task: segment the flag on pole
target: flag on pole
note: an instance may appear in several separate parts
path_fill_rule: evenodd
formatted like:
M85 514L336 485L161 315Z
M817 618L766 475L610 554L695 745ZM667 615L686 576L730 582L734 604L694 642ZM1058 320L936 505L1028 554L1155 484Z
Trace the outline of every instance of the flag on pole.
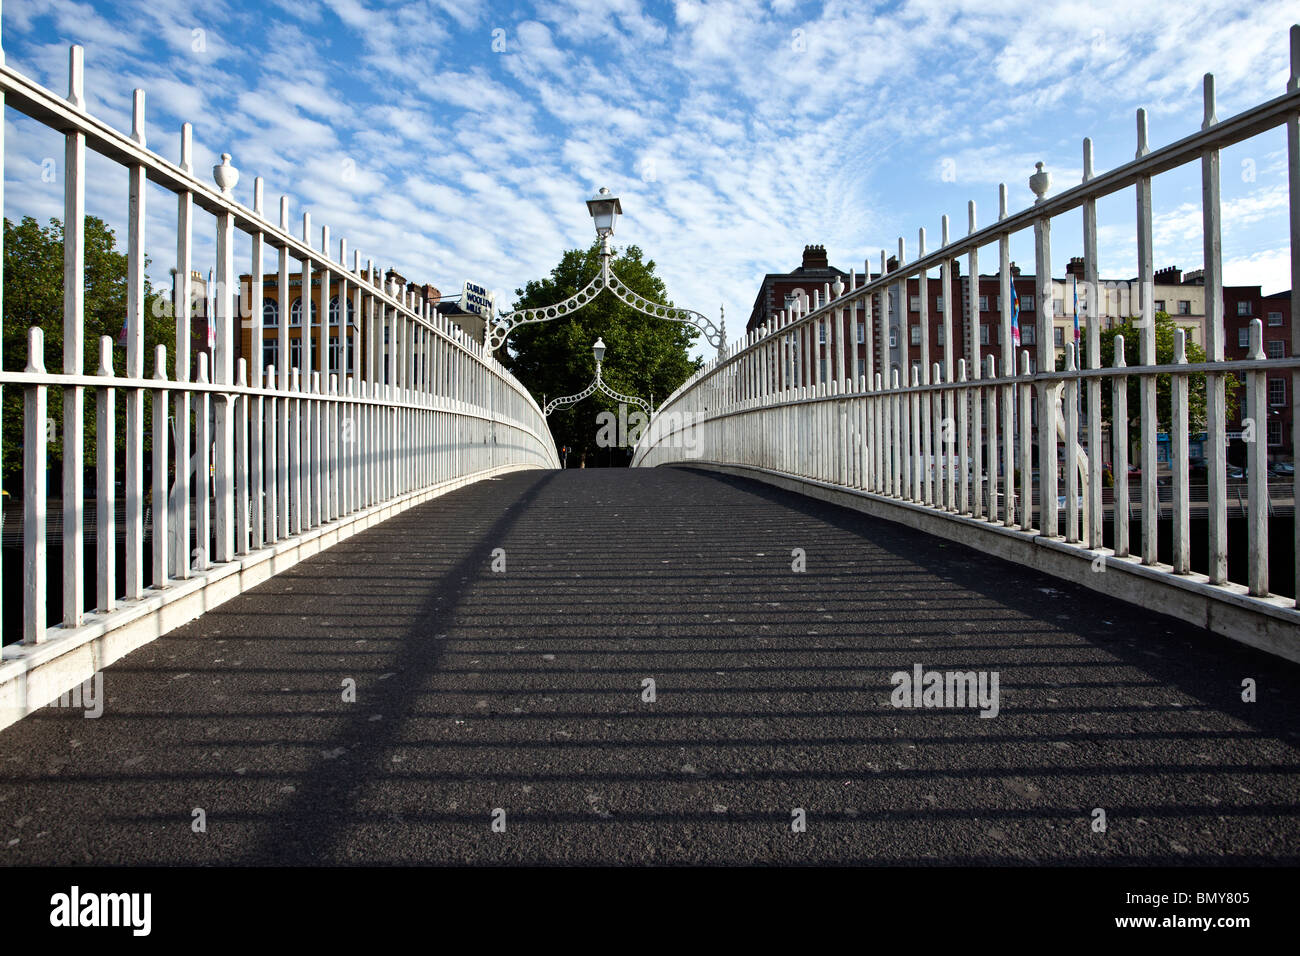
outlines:
M1011 338L1013 348L1019 348L1021 344L1021 336L1019 324L1019 315L1020 309L1018 296L1013 280L1010 285L1012 298L1011 303L1012 307L1011 324Z
M207 318L206 327L207 349L214 349L216 341L215 322L215 291L213 287L213 272L210 268L208 276L206 303Z
M1080 340L1079 309L1077 285L1077 276L1074 277L1073 292L1074 318L1074 339L1076 346L1076 353Z

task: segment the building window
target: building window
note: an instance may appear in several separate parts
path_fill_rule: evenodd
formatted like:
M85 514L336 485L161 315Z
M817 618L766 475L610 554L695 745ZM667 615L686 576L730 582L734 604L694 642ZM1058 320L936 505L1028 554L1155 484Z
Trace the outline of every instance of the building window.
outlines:
M1238 329L1238 346L1241 348L1249 348L1249 329L1244 327Z
M263 306L263 322L264 326L278 326L279 312L277 300L272 299L265 299Z
M988 311L989 308L988 303L988 295L981 295L979 298L979 311Z
M820 381L824 382L828 380L828 364L827 359L823 357L819 362L819 371Z
M1020 312L1033 312L1036 308L1034 295L1019 296L1020 308Z
M1025 346L1036 344L1036 327L1031 324L1021 326L1021 344Z
M1268 359L1285 358L1285 342L1281 340L1274 340L1266 343Z
M1251 303L1247 302L1237 302L1237 316L1249 316L1252 314L1251 309Z
M912 345L920 345L921 341L921 327L918 325L914 325L910 327L910 341Z
M825 344L827 340L827 332L825 323L818 321L818 336L820 344Z
M262 359L263 371L268 365L278 369L278 338L268 338L263 340L263 359Z
M291 306L290 313L290 327L297 327L302 325L303 312L302 297L300 296L295 298ZM316 323L319 317L319 310L314 300L311 305L311 322Z
M909 310L912 312L920 312L920 297L916 295L909 296Z
M1064 329L1058 326L1054 326L1053 331L1053 341L1055 347L1060 348L1064 346Z
M857 377L860 379L865 376L865 360L862 358L857 358Z
M891 326L889 336L889 345L891 349L897 347L897 328Z
M937 300L936 311L942 312L943 308L944 299L942 295L938 295Z
M1286 403L1286 380L1281 378L1268 378L1268 402L1270 406L1284 406Z
M1191 304L1190 300L1179 300L1178 305L1178 313L1181 315L1191 315Z
M1282 312L1268 312L1267 323L1270 326L1282 326Z
M340 321L340 304L338 296L333 296L330 301L329 314L329 322L332 327L336 327ZM349 326L356 326L356 311L354 302L349 298L346 302L348 321Z
M1154 312L1166 312L1166 300L1155 300L1154 305Z
M290 341L290 367L302 370L302 342L301 338L292 338Z
M1053 299L1053 308L1054 314L1059 316L1064 314L1063 299Z
M1270 446L1279 446L1283 444L1283 422L1279 419L1269 419L1268 424L1267 444Z
M865 322L859 321L857 324L857 343L862 345L865 341Z
M989 333L989 326L985 324L981 324L979 328L980 345L988 345L990 336Z

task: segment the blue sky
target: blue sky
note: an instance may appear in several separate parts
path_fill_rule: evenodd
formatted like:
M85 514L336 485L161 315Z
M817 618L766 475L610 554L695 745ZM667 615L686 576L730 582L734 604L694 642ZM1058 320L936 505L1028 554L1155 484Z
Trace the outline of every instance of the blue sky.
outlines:
M714 315L725 305L732 338L743 328L763 273L794 268L806 243L824 243L835 266L860 269L903 236L911 259L922 225L936 245L943 213L964 232L967 200L976 200L981 226L996 217L998 182L1008 183L1013 211L1031 203L1027 178L1043 160L1060 187L1079 181L1082 136L1093 136L1099 172L1133 158L1135 108L1148 108L1154 147L1200 128L1202 74L1217 74L1220 118L1281 94L1287 82L1288 27L1300 19L1300 2L1121 0L1025 3L1008 0L921 0L875 4L863 2L556 0L509 5L475 1L293 0L4 1L3 40L8 64L55 90L66 90L68 44L84 45L89 110L120 129L129 129L132 87L147 90L149 147L175 161L181 121L194 123L197 166L206 170L228 151L242 174L235 194L250 205L253 176L264 176L270 209L286 194L295 230L310 210L316 243L321 224L381 264L449 292L468 279L485 283L508 305L517 286L549 272L563 251L594 239L584 200L603 184L622 197L625 213L615 242L636 242L656 262L675 303ZM1224 257L1227 282L1285 289L1288 265L1284 137L1279 129L1224 153ZM41 173L62 163L61 139L11 111L6 111L6 215L61 216L62 178ZM1199 167L1155 180L1156 265L1200 266ZM1134 275L1133 196L1128 191L1101 203L1101 272L1108 278ZM151 276L163 283L174 256L174 200L152 187L148 200ZM125 173L92 156L89 210L120 226L125 222ZM1078 215L1053 223L1053 272L1080 251ZM211 256L210 221L199 220L198 265ZM1014 259L1033 263L1027 236L1012 247Z

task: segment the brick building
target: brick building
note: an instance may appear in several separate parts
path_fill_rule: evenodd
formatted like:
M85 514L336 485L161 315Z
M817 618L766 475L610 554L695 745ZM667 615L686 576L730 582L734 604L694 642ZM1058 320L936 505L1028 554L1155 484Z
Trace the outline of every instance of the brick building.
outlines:
M906 318L900 310L900 284L892 284L872 297L870 333L874 343L875 369L866 369L866 326L864 310L857 308L844 313L844 334L836 337L844 349L844 367L860 378L879 372L887 383L895 370L904 382L920 367L922 335L928 335L928 362L944 366L942 319L945 290L938 274L927 279L928 330L922 328L919 278L913 276L906 281ZM1000 375L1003 371L1001 277L981 274L975 283L961 273L962 259L953 260L948 292L952 299L953 364L964 357L970 375L977 350L982 371L990 355ZM1261 318L1266 357L1287 358L1290 339L1290 291L1264 296L1258 286L1226 286L1223 291L1226 360L1247 358L1250 320ZM850 274L830 265L824 246L805 246L802 265L789 273L765 275L745 329L752 332L799 302L805 311L811 306L814 290L821 295L839 279L849 286ZM1174 265L1154 273L1153 310L1166 313L1198 345L1205 347L1205 292L1203 275L1199 270L1185 274ZM1063 278L1052 280L1053 345L1058 361L1074 338L1074 294L1078 291L1081 332L1093 310L1083 278L1083 258L1071 258ZM1270 458L1290 458L1293 453L1288 371L1268 378L1268 412L1265 430ZM1100 280L1097 291L1103 329L1141 311L1136 279ZM1025 274L1012 262L1012 282L1019 300L1021 349L1029 351L1031 370L1036 370L1038 321L1035 276ZM823 328L818 351L822 379L826 379L834 359ZM882 295L889 298L888 340L879 342ZM1240 444L1242 411L1229 426L1229 436ZM968 321L970 296L977 295L978 327ZM896 258L886 260L886 274L897 268ZM1240 449L1233 449L1233 458L1245 457Z

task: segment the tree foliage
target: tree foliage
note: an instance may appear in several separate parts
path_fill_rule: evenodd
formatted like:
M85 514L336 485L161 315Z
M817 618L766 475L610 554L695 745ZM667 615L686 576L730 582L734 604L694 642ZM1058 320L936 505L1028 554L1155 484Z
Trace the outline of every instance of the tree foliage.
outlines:
M21 372L29 363L29 329L39 325L44 335L43 365L49 373L64 371L63 222L52 218L47 228L28 216L17 223L4 219L3 326L4 369ZM116 250L115 233L101 219L87 216L85 220L84 289L84 337L83 374L94 374L99 370L100 338L107 335L115 345L112 352L115 375L126 375L126 351L116 345L127 316L127 255ZM169 303L161 299L146 278L145 287L145 376L153 376L155 348L159 343L168 347L168 378L174 377L174 324ZM5 390L3 406L4 477L8 478L22 468L24 389L12 386ZM53 387L46 393L53 440L49 445L51 466L62 460L63 390ZM85 465L94 465L96 425L93 396L87 396L85 422ZM117 402L116 446L120 455L125 445L124 402ZM145 400L146 448L150 447L150 401Z
M601 378L612 390L660 403L703 363L689 357L689 348L700 332L692 326L646 316L605 291L566 317L518 327L511 335L502 362L539 401L582 392L594 380L595 368L592 345L600 337L607 347ZM627 464L627 451L597 449L597 415L604 410L618 414L617 402L599 392L578 404L558 408L547 420L558 446L570 446L569 464ZM582 289L600 273L599 242L584 250L568 250L547 278L531 281L516 291L515 309L554 305ZM640 248L631 244L611 260L611 268L624 285L651 301L672 306L653 260L643 261Z
M1141 329L1135 324L1136 318L1130 318L1123 323L1099 331L1100 357L1103 368L1113 368L1116 336L1124 336L1124 359L1128 366L1141 365L1140 342ZM1206 379L1203 373L1189 375L1188 421L1190 434L1204 431L1206 427ZM1156 360L1158 364L1173 364L1175 356L1175 339L1179 326L1166 312L1157 312L1155 316ZM1172 421L1171 375L1159 375L1157 379L1157 407L1158 429L1168 432ZM1127 382L1128 423L1130 436L1137 436L1140 425L1140 379L1132 375ZM1234 417L1238 404L1237 394L1238 384L1234 376L1225 376L1226 405L1228 421ZM1190 364L1207 362L1205 350L1188 337L1185 343L1186 360ZM1102 413L1106 422L1112 419L1112 389L1106 385L1102 390ZM1063 368L1063 360L1059 360L1057 368Z

